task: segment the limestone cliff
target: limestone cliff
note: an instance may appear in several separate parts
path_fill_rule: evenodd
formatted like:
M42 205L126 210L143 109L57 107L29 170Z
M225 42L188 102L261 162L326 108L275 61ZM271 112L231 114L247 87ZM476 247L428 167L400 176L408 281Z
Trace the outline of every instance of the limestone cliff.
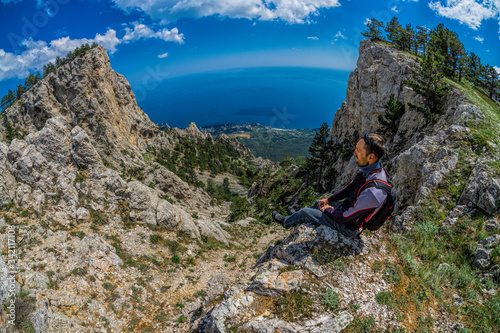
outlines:
M101 152L109 158L118 159L118 155L122 149L133 150L144 149L149 141L158 131L157 127L138 106L130 85L124 77L112 70L106 50L102 47L97 47L91 51L58 68L55 72L51 73L28 91L10 107L4 111L4 115L16 129L30 133L41 130L48 119L55 117L63 117L70 128L78 126L85 130L90 136Z

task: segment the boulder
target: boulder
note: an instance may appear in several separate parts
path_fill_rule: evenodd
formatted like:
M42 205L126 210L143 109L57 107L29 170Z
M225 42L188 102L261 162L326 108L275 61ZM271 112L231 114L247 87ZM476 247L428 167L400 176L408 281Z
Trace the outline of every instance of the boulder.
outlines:
M282 243L276 246L271 246L258 261L257 265L261 264L270 260L276 258L291 265L298 265L319 277L324 276L324 272L321 268L321 262L327 262L342 256L353 255L360 253L364 246L363 241L359 238L350 238L335 230L326 226L315 227L310 225L299 225L294 230Z
M470 176L459 200L459 204L469 204L480 208L490 215L494 214L497 211L500 204L500 178L491 177L492 172L489 167L479 162L474 168Z
M81 169L100 169L103 165L101 158L94 146L92 145L91 140L87 133L83 129L76 125L71 131L70 146L71 156L80 170Z
M37 294L36 311L29 315L29 319L33 326L33 328L36 333L49 332L84 332L86 331L79 322L75 322L63 314L54 312L47 297Z
M490 217L485 223L485 230L489 232L495 230L499 229L500 228L500 224L496 218L494 217Z

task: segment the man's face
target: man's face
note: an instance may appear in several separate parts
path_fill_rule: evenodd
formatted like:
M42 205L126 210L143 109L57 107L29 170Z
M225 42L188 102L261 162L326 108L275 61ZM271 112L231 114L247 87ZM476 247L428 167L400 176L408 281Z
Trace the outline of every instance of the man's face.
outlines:
M357 142L356 147L353 154L356 156L355 161L358 166L366 166L370 164L370 161L368 160L368 156L367 152L365 148L365 143L363 139L362 139Z

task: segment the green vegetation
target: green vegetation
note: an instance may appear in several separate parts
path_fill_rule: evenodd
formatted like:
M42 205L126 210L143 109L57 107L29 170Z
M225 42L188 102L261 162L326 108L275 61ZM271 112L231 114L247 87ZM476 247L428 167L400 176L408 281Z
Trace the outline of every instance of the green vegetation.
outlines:
M375 319L372 317L363 317L355 316L353 321L352 322L343 332L354 333L363 333L372 332L372 331L376 325Z
M439 69L435 60L434 54L430 53L423 56L420 62L420 67L413 69L413 79L406 81L418 95L422 96L424 100L424 107L409 103L409 107L424 114L425 117L432 119L443 112L444 98L449 93L449 88L442 80L444 75L442 71Z
M458 318L471 331L477 332L498 331L500 327L500 297L487 294L484 290L494 288L498 289L498 283L491 280L481 280L479 274L471 267L471 259L475 251L476 244L490 234L483 229L484 222L487 217L479 212L471 216L467 215L461 216L453 226L442 226L443 221L461 194L472 168L466 156L473 154L472 141L462 141L460 161L456 169L446 176L435 191L422 202L415 214L415 221L411 232L403 234L396 234L389 236L389 243L397 259L395 263L387 262L374 264L374 269L381 270L385 281L393 286L393 292L381 292L376 297L376 301L387 306L397 314L401 321L410 318L413 323L418 322L421 328L425 326L428 331L432 330L432 321L427 317L421 317L422 310L427 307L433 307L435 303ZM463 306L454 306L453 294L461 295L464 301ZM498 264L500 259L493 255L493 263ZM449 198L449 203L438 198Z
M300 165L297 177L301 178L305 181L306 185L312 185L316 191L321 192L326 191L325 184L330 184L335 179L336 175L333 171L329 171L328 174L324 175L324 169L334 161L332 161L333 153L340 147L334 146L328 138L330 133L327 123L323 123L319 130L315 134L312 142L309 148L310 157L306 158Z
M340 302L339 295L330 288L328 288L323 294L322 299L323 297L323 305L328 308L328 309L333 310L337 309Z
M11 123L7 117L3 117L4 121L4 124L6 132L5 131L6 135L5 139L9 145L13 139L24 139L24 137L28 134L25 132L20 132L14 127L13 127Z
M256 175L256 171L254 167L243 160L242 153L237 150L233 145L215 142L201 138L194 139L177 135L171 131L178 141L173 151L165 150L157 150L152 147L150 147L148 152L154 156L156 162L164 166L185 181L198 187L206 187L197 177L195 170L200 172L207 171L214 175L222 173L230 173L236 175L244 185L251 185L252 180Z
M303 290L299 289L300 290L294 290L284 293L282 297L278 301L276 305L276 311L277 315L287 321L291 322L308 319L312 317L314 311L313 306L313 301L312 297L308 293Z
M394 94L391 94L389 100L384 106L387 110L385 114L379 115L378 119L381 126L380 133L389 136L394 136L399 128L399 121L403 115L405 111L403 103L395 99Z

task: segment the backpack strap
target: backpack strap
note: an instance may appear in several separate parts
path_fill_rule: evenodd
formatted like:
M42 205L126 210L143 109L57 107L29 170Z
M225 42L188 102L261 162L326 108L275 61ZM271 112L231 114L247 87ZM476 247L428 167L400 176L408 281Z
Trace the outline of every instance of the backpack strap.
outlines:
M369 181L364 183L359 189L357 195L358 196L366 189L371 187L375 187L384 190L387 194L391 194L392 188L393 188L392 184L389 183L381 180L375 179Z

